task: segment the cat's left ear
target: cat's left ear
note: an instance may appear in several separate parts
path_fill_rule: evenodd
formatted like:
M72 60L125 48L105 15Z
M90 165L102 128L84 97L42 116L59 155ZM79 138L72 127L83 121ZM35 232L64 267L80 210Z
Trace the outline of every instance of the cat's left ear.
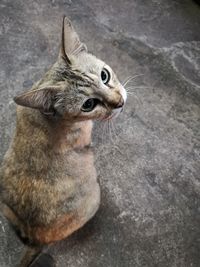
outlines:
M78 36L78 35L74 29L71 22L68 18L64 16L63 18L62 31L61 47L60 52L60 56L64 57L70 65L69 55L77 55L82 52L85 51L87 51L87 49L86 45L81 42Z
M56 110L61 115L64 109L64 103L65 97L64 99L63 91L58 87L46 87L48 88L43 88L29 91L21 94L15 97L14 98L15 103L22 106L40 110L42 112L46 114L54 114Z

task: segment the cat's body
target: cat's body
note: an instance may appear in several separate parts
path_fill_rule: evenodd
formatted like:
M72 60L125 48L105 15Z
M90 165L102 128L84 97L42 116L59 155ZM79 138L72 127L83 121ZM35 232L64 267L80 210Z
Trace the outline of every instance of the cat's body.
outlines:
M59 122L49 120L42 115L39 111L29 109L22 107L18 107L17 112L17 127L15 136L9 150L7 151L2 169L3 173L1 183L4 189L3 198L3 202L8 204L20 222L20 230L23 236L27 238L33 243L50 243L64 238L75 230L79 228L93 216L98 208L100 200L100 195L99 186L96 180L96 173L93 162L93 155L90 146L92 125L92 121L82 122L78 122L72 125L67 125L63 122Z
M31 90L15 97L15 101L18 105L17 110L17 121L14 137L6 154L0 172L1 201L3 205L3 211L5 215L16 228L22 238L27 239L29 243L40 246L54 242L65 238L85 224L97 211L100 201L100 191L93 160L93 154L90 146L91 142L92 120L97 119L108 119L114 115L119 114L126 99L126 92L109 66L86 51L86 47L80 41L70 22L64 18L63 22L61 50L57 61L41 80L35 84ZM28 266L32 259L33 254L38 254L37 248L33 253L29 251L21 263L21 267Z

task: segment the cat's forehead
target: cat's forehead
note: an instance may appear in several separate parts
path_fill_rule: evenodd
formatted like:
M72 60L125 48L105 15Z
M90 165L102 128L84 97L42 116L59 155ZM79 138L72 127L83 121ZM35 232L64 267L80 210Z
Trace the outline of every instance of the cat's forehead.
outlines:
M83 72L97 74L99 74L104 67L108 65L103 61L99 59L93 55L88 53L80 53L79 56L77 56L72 59L74 67L78 69Z

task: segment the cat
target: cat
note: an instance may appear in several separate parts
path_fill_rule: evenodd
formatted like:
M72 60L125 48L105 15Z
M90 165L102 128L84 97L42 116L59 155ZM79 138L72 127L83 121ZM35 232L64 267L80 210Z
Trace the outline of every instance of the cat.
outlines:
M5 156L0 171L0 180L2 211L17 231L20 237L27 245L27 251L19 266L26 267L30 265L41 251L43 246L62 240L83 226L86 222L92 218L97 211L100 204L100 190L95 169L91 146L92 120L107 120L119 114L122 110L127 98L126 91L111 68L105 63L87 51L86 45L81 42L69 19L63 16L61 46L57 61L46 73L30 90L20 94L13 99L17 105L17 115L16 128L13 139Z

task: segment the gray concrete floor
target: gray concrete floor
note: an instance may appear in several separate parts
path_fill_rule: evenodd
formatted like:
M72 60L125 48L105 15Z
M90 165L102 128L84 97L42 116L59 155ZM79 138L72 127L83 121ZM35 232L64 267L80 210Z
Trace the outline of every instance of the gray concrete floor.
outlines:
M44 0L26 1L0 0L0 7L0 127L0 162L3 157L13 132L15 121L15 105L12 101L13 96L32 85L56 59L59 45L61 18L64 13L71 18L82 38L91 51L111 65L122 81L129 76L140 75L134 81L135 87L130 95L124 112L114 123L115 130L110 133L104 126L97 124L94 133L96 164L102 191L102 201L100 209L95 218L79 231L66 240L54 245L50 251L58 261L58 266L82 267L181 267L200 267L200 60L200 7L191 0L151 0L147 1L135 0L102 1L90 0ZM4 218L0 214L0 267L14 267L22 254L23 247Z

